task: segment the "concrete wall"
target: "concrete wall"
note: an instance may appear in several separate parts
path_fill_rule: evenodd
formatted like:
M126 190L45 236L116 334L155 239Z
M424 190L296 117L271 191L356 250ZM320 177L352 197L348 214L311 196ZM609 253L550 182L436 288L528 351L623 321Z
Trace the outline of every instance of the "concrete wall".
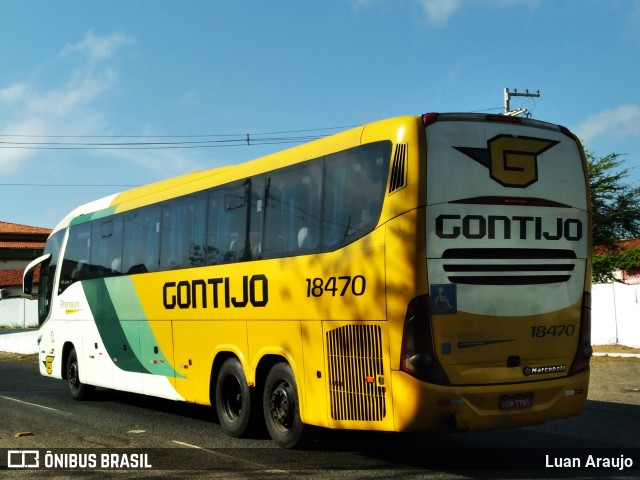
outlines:
M610 283L606 284L594 284L592 288L592 344L599 345L620 344L640 348L640 285L629 285L618 283Z
M0 327L22 328L38 326L38 315L37 300L32 300L21 298L0 299Z
M40 331L34 329L25 331L21 331L18 333L5 333L4 329L0 331L0 352L5 352L23 354L38 354L38 346L37 339Z

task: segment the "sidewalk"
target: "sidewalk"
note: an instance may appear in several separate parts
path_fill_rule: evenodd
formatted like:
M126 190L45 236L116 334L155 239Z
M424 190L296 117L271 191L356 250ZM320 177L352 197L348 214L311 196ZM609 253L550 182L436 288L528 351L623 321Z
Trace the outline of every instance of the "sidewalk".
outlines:
M629 358L640 358L640 348L636 348L618 344L619 345L597 345L593 347L594 351L593 356L598 357L606 357Z

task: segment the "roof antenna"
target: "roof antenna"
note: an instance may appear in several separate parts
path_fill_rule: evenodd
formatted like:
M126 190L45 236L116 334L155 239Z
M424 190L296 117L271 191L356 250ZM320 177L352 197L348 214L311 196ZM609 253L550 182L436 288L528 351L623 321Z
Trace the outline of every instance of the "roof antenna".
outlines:
M511 92L508 88L504 88L504 110L503 114L507 116L516 116L522 114L530 118L530 112L526 109L518 108L520 109L512 110L510 108L510 101L511 97L540 97L540 92L538 89L536 93L530 93L526 88L524 93L519 93L516 88Z

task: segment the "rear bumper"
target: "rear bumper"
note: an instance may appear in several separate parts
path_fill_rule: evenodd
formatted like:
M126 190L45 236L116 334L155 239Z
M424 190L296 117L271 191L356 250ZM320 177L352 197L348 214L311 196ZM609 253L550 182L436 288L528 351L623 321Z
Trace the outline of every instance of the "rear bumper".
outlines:
M582 412L587 398L589 379L589 370L577 375L555 379L528 383L482 386L442 386L425 383L401 371L392 371L394 423L396 431L473 430L482 430L519 427L539 424L549 420L574 416ZM534 401L531 407L500 410L500 399L501 395L531 393Z

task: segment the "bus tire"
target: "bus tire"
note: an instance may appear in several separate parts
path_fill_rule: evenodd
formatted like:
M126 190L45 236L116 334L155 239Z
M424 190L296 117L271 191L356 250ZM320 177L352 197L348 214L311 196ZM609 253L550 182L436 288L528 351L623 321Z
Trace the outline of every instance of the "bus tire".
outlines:
M301 445L305 426L302 422L300 417L299 400L295 378L289 364L283 362L273 365L266 379L263 396L263 413L267 429L272 439L280 446L286 448L294 448Z
M79 364L75 348L72 348L67 359L66 376L71 396L74 400L87 400L92 396L95 390L94 386L85 384L80 381L79 368Z
M242 437L249 431L251 424L251 392L246 380L245 374L241 364L236 358L229 358L223 364L217 376L215 395L216 410L220 424L224 432L233 437Z

